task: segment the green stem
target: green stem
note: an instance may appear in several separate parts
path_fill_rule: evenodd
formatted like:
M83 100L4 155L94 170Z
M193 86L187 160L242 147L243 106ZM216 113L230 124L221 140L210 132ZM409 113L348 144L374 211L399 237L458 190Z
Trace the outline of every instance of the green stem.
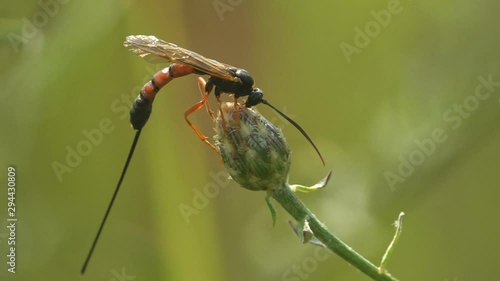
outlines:
M386 266L391 256L400 236L401 236L402 230L402 219L405 214L403 213L405 212L401 212L399 216L397 221L395 222L396 230L394 237L383 256L379 270L381 272L385 272L386 270Z
M276 188L268 190L268 192L295 220L299 222L307 218L311 229L313 232L315 237L323 243L327 247L336 254L355 267L376 281L398 281L387 272L379 272L379 269L373 264L351 248L334 235L328 231L324 224L320 222L310 210L302 203L291 189L287 183L286 185Z

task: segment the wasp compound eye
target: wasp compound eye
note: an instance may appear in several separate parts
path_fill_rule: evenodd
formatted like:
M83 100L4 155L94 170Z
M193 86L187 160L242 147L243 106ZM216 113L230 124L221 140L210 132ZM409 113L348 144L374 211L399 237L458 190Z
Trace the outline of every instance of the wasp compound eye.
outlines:
M247 189L256 191L272 189L286 184L291 162L291 151L280 129L267 120L254 109L246 108L232 102L228 102L221 105L221 112L216 121L216 128L215 144L218 149L230 176L243 187ZM224 114L225 126L221 117L220 114Z

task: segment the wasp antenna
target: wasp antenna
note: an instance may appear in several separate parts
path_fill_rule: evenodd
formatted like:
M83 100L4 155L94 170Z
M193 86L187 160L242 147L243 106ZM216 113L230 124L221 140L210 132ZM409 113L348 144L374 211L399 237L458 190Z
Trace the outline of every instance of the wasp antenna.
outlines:
M131 160L140 135L142 130L140 128L136 133L133 141L127 158L123 169L117 185L111 200L109 204L106 212L100 226L96 236L90 250L82 268L81 272L82 276L85 272L90 259L92 255L99 238L109 214L117 195L125 175L128 167Z
M326 166L324 159L319 150L315 144L305 131L300 125L273 106L268 102L266 100L262 100L261 103L262 103L269 106L270 107L283 117L300 131L304 137L308 140L315 150L320 158L322 162L323 166Z

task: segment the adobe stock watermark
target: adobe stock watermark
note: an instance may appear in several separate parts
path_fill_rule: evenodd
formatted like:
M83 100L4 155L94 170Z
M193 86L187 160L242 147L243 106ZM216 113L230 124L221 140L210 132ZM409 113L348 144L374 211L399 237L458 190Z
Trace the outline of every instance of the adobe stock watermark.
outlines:
M34 13L30 18L24 17L21 19L22 23L22 27L20 33L10 32L8 33L7 37L16 54L20 51L22 44L26 44L37 35L41 28L45 27L49 23L50 19L56 16L59 12L61 6L68 4L71 0L39 0L38 2L39 10Z
M437 127L432 130L429 137L422 140L414 139L415 148L405 155L398 155L399 163L398 168L394 171L385 171L384 176L387 183L393 192L397 184L402 183L414 173L417 167L422 165L427 159L433 155L438 147L448 140L448 136L447 131L454 131L459 129L465 120L469 118L479 107L481 103L489 99L495 91L495 88L500 87L500 82L493 81L493 75L489 74L487 78L480 76L478 78L478 84L476 85L474 93L465 97L461 103L456 103L448 109L442 114L443 121L450 126L443 128Z
M113 276L114 277L109 280L111 281L130 281L135 280L136 276L130 275L127 274L125 268L122 268L120 273L116 270L114 268L111 272Z
M203 209L205 209L210 203L210 199L214 199L220 194L221 190L226 188L230 181L229 174L222 170L215 173L213 171L209 172L209 175L212 180L203 186L201 189L193 188L192 191L194 195L190 203L191 204L181 203L178 207L180 212L186 224L190 224L192 215L199 215Z
M377 12L373 10L369 12L373 19L364 24L363 29L355 25L354 30L353 45L343 41L339 44L339 46L347 62L350 63L354 54L360 54L363 49L369 46L372 40L379 35L383 28L385 28L391 23L393 16L399 14L404 10L399 0L389 0L385 9L380 10Z
M316 246L313 255L304 258L301 263L295 264L289 269L284 272L281 277L281 281L299 281L306 280L310 277L312 273L316 272L318 268L320 262L327 260L332 254L327 248Z
M236 9L234 8L238 6L244 1L242 0L213 0L212 4L220 20L220 21L224 21L224 14L228 12L232 12Z
M122 121L129 118L129 111L135 99L141 90L142 87L139 82L128 94L123 94L119 97L113 100L110 105L110 109L115 119L108 117L102 118L94 128L88 129L84 129L81 131L82 139L75 144L65 146L66 155L62 161L52 161L51 166L59 182L63 182L65 174L71 173L79 166L83 163L84 159L92 153L104 140L106 135L110 134L116 129L115 122L120 120ZM149 65L145 68L147 73L142 80L144 81L150 80L157 71Z

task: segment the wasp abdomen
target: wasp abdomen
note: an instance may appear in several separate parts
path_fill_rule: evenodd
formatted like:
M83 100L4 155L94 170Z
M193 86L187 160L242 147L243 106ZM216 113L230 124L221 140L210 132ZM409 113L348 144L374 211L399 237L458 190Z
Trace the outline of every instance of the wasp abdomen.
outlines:
M149 118L151 114L152 110L152 104L153 100L149 100L145 99L141 92L138 96L134 102L132 108L131 106L130 115L130 121L132 125L135 130L140 130L145 125Z
M168 67L163 69L155 74L150 81L145 84L141 90L139 95L136 99L130 111L130 121L134 129L139 130L145 125L152 111L152 103L156 95L160 89L171 81L175 77L181 77L195 72L196 70L189 66L178 64L173 64Z

